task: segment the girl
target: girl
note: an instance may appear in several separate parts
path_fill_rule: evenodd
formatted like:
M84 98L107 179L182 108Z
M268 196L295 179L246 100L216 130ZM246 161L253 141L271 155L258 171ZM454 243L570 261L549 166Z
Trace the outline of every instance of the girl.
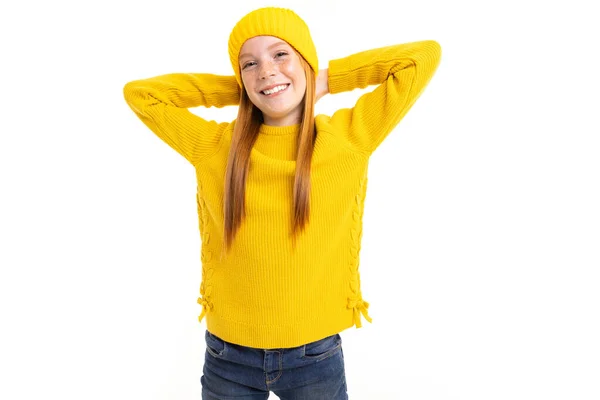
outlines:
M197 201L201 239L202 280L198 302L202 307L200 321L206 316L206 356L201 381L203 399L267 399L271 391L282 399L348 399L340 332L352 326L361 327L361 316L371 322L360 288L359 257L369 157L406 114L427 85L439 64L441 51L438 42L428 40L373 49L330 61L326 69L319 69L318 55L305 22L291 10L271 7L251 11L236 24L230 35L228 49L234 75L226 76L203 73L173 73L127 83L123 89L126 102L147 127L194 166L197 178ZM325 94L347 91L378 84L373 92L363 94L352 108L339 109L332 115L314 115L314 103ZM191 107L239 105L237 118L231 122L207 121L186 110Z

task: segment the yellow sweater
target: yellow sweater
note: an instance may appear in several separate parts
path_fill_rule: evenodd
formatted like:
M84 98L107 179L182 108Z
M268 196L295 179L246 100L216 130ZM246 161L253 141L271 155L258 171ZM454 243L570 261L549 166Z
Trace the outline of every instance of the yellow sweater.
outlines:
M361 315L371 322L361 291L359 269L359 256L362 234L362 220L367 183L367 170L370 156L411 107L429 82L440 61L441 49L437 42L428 40L373 49L330 61L328 67L329 89L332 94L378 84L374 91L361 95L354 107L337 110L332 116L316 115L317 138L311 166L310 223L300 236L294 251L290 238L296 142L299 125L283 127L263 126L252 150L246 188L246 217L237 233L229 255L220 259L223 230L223 198L225 169L235 121L219 123L202 119L186 109L199 106L216 107L239 104L239 88L234 77L202 73L173 73L130 82L124 86L125 101L146 126L193 165L197 175L197 201L201 242L202 280L198 302L202 307L200 321L206 315L207 330L231 343L258 348L285 348L299 346L339 332L355 325L361 328Z

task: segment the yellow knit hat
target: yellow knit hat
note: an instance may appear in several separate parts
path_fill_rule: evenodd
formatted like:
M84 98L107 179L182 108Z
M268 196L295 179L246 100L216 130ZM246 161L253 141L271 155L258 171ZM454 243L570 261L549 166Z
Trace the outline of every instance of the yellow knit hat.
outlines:
M264 35L277 37L285 41L299 52L312 68L316 75L318 72L318 61L316 49L311 37L308 27L304 21L295 13L291 10L277 7L265 7L253 11L245 15L235 26L230 35L228 48L231 63L238 83L241 88L242 84L238 57L242 46L249 38Z

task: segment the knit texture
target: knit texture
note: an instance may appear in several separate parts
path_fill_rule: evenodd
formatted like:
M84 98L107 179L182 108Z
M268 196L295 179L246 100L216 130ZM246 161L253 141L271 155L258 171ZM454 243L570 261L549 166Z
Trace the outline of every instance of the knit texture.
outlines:
M294 249L291 242L296 143L299 125L280 127L262 125L251 154L246 191L246 217L237 233L230 254L222 259L224 177L234 122L207 121L187 110L191 107L235 105L239 100L239 89L235 77L196 73L175 73L129 82L124 86L124 96L131 109L156 135L189 161L195 168L197 180L197 207L201 240L202 279L199 291L200 321L206 318L207 330L231 343L263 349L296 347L332 335L353 326L361 327L361 317L371 322L361 289L359 269L363 214L367 187L369 158L412 106L432 77L440 61L441 49L436 41L420 41L373 49L330 61L328 69L330 92L336 93L378 84L373 91L363 94L352 108L340 109L331 116L321 114L316 117L317 136L311 169L310 222Z
M228 46L230 61L239 85L242 86L239 63L239 57L241 48L246 41L253 37L262 35L277 37L284 40L301 54L317 75L318 71L318 59L316 49L312 39L307 25L298 15L291 10L283 8L273 7L267 7L252 11L243 17L234 27L230 35Z

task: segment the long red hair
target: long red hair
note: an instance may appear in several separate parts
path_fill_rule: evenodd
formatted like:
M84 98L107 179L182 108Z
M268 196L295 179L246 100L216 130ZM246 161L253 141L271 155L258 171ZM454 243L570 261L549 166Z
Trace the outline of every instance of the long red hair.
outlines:
M249 169L251 151L259 133L259 129L263 121L262 113L250 100L244 87L242 87L237 117L234 127L225 176L224 195L224 226L223 249L225 253L229 252L237 232L245 216L245 195L246 181ZM302 56L296 51L306 75L306 91L303 100L304 104L299 133L297 140L297 149L295 177L293 193L293 224L292 239L295 247L297 238L309 222L310 208L310 176L311 162L316 135L314 112L316 79L314 71Z

